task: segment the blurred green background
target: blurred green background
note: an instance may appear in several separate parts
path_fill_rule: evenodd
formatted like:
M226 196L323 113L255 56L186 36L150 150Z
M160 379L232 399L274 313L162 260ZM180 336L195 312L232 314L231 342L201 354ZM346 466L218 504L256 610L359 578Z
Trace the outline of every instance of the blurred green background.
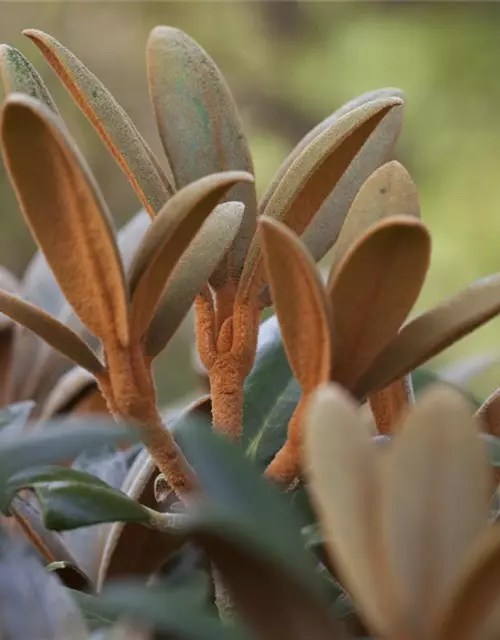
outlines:
M476 279L500 269L500 78L498 74L500 3L439 3L243 2L52 2L46 3L0 2L0 41L18 47L33 61L51 90L71 130L94 171L119 227L139 208L138 200L100 141L34 47L20 32L30 26L48 31L75 52L109 88L156 151L161 154L148 97L144 49L149 32L157 23L178 26L195 38L217 62L232 89L242 113L254 155L258 186L261 193L286 154L309 129L348 99L381 86L400 86L407 94L405 123L396 154L419 186L423 216L433 235L432 267L416 310L424 309ZM0 253L2 263L21 275L34 249L3 170L0 166ZM199 383L191 367L192 319L188 319L162 358L158 379L162 400L169 402ZM431 363L436 368L475 353L500 353L500 320L487 325ZM499 382L500 365L476 379L472 388L483 397Z

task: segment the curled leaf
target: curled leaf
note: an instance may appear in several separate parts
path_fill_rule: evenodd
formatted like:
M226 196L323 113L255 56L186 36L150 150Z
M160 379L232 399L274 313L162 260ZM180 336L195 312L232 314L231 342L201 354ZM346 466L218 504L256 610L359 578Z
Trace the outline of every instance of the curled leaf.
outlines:
M56 118L48 108L32 98L21 94L13 94L7 98L2 114L1 133L6 166L17 193L22 211L33 234L44 253L66 297L82 321L96 336L124 344L128 342L128 306L122 266L114 237L111 220L105 204L83 159L68 136L60 127Z
M350 388L395 335L417 299L424 281L430 258L430 236L425 226L419 220L403 216L393 216L373 225L348 251L328 289L333 312L333 331L334 341L333 350L332 379Z
M177 187L180 188L204 176L229 170L239 170L253 173L252 160L239 115L230 90L215 63L199 45L179 29L159 25L151 32L147 46L148 77L150 93L161 138L174 175ZM218 268L211 279L211 284L216 287L222 286L228 279L238 280L240 275L248 246L255 230L256 200L255 185L247 183L235 185L227 195L227 200L244 202L245 212L241 227L226 260Z
M131 268L129 281L132 299L131 322L133 335L140 338L147 331L166 284L178 261L193 239L205 220L228 189L237 182L248 182L253 181L252 175L242 172L225 172L204 177L178 191L161 211L148 229L137 251Z
M395 379L415 369L423 363L500 313L500 274L495 274L476 282L405 325L391 343L375 360L356 385L356 395L361 398L371 391L385 386Z
M183 320L198 294L226 253L237 234L243 218L244 204L236 202L225 202L215 207L211 215L207 218L174 268L162 295L146 335L146 354L155 358L165 347Z
M283 225L269 218L262 217L259 222L259 228L263 241L263 251L277 315L279 320L284 345L291 367L305 394L311 392L319 383L328 381L331 365L331 314L328 299L316 268L295 234Z
M28 29L22 33L30 38L39 49L66 87L82 111L92 124L135 189L141 201L152 216L161 208L173 191L172 187L166 185L165 179L160 175L158 162L152 159L153 154L123 109L111 94L89 69L71 52L51 36L35 29Z

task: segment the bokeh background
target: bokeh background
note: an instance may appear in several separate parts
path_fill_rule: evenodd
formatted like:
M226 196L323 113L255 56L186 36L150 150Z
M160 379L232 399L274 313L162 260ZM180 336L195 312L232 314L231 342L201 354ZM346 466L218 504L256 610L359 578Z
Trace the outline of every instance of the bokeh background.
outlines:
M21 49L40 71L96 175L119 227L139 209L137 198L90 125L84 119L35 48L20 32L30 26L49 32L71 49L109 88L156 151L162 155L148 98L145 64L145 46L149 32L157 23L180 27L197 40L217 62L235 95L251 142L260 193L284 157L308 130L347 100L363 92L385 86L400 86L407 94L404 128L396 155L412 175L420 190L423 216L433 235L432 267L416 310L424 309L476 279L500 270L500 37L500 3L323 2L277 1L271 2L65 2L0 2L0 40ZM0 261L20 275L35 249L22 219L4 171L0 164ZM188 319L159 362L158 382L163 402L171 402L200 383L191 367L192 319ZM468 356L500 353L500 321L493 321L431 363L435 370ZM500 366L495 365L472 382L474 391L483 398L499 382Z

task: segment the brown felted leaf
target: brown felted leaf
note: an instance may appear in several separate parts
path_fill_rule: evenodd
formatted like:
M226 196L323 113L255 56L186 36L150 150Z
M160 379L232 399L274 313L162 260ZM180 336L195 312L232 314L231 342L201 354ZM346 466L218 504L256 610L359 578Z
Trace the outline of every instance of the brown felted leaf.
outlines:
M0 311L32 331L72 361L93 373L100 373L104 371L104 367L92 350L73 332L67 327L48 314L20 298L0 290Z
M49 109L32 98L21 94L12 94L6 100L2 115L1 130L4 155L8 172L16 190L22 211L38 244L42 249L67 299L84 324L99 338L124 345L128 344L128 303L122 267L113 232L111 220L105 204L84 161L71 141L59 126L56 118Z
M264 258L286 353L293 371L305 394L309 393L319 384L328 380L331 366L331 314L328 300L318 272L313 262L295 234L284 225L269 218L263 217L259 219L259 230L262 237Z
M299 235L302 234L371 134L386 115L394 108L400 108L402 101L396 98L382 99L359 107L328 127L311 142L294 161L277 187L262 214L283 222ZM265 284L265 277L260 248L260 239L255 236L249 249L238 291L238 297L243 300L254 297L260 293ZM342 215L347 214L347 207Z
M104 86L76 56L51 36L35 29L29 29L22 32L33 41L91 123L133 186L143 204L152 217L162 207L174 190L161 173L158 161L123 109Z
M407 171L396 160L385 164L374 172L361 187L351 207L343 225L333 250L329 279L332 280L340 263L349 249L372 225L385 218L396 215L408 215L419 219L420 215L419 199L417 190Z
M460 576L442 608L432 636L433 640L469 640L482 637L481 632L500 597L500 525L496 524L486 528L475 544L465 561L460 564ZM495 638L499 629L495 629L496 633Z
M405 376L396 380L387 387L377 391L370 395L368 399L370 408L379 434L392 434L398 426L402 417L406 414L413 400L413 391L411 385L411 380L409 376Z
M55 113L59 112L48 90L39 74L26 57L18 50L3 43L0 47L0 78L2 82L6 93L25 93L41 101Z
M393 442L386 475L384 519L388 554L398 578L398 593L405 618L409 621L416 638L430 638L432 623L449 590L458 576L460 566L488 519L491 478L484 443L480 440L478 427L473 421L472 407L462 394L444 385L436 386L422 395Z
M154 358L163 350L187 314L198 294L226 253L237 234L243 217L244 204L236 202L226 202L217 206L203 224L174 268L162 295L146 335L146 354Z
M338 385L328 385L315 392L311 400L305 423L305 471L311 496L319 517L327 548L345 586L348 590L366 621L384 637L390 637L389 630L394 628L397 605L394 589L394 577L386 569L380 516L381 480L377 465L376 447L359 419L358 408Z
M328 288L333 314L333 358L331 378L350 389L360 376L394 336L412 308L421 290L429 264L430 256L430 236L424 224L418 220L403 216L392 216L373 225L347 252Z
M177 187L181 188L203 176L229 170L239 170L253 173L252 160L239 115L229 88L214 62L199 45L183 32L173 27L158 26L151 32L147 46L147 64L150 93L162 142L173 171ZM238 281L243 265L247 249L255 230L256 204L255 185L246 183L234 186L227 195L227 200L244 202L245 212L241 227L229 253L211 278L211 284L218 289L229 280Z
M269 186L260 201L259 206L260 211L264 211L269 200L284 176L291 165L304 149L320 134L332 124L351 111L363 105L376 100L394 97L400 98L403 102L405 98L404 94L400 89L389 87L381 89L367 92L347 102L329 116L319 123L304 136L289 155L285 159L275 174ZM369 173L374 170L374 167Z
M356 385L356 395L361 398L372 391L386 386L393 380L413 370L495 316L500 312L500 274L496 274L478 281L419 316L404 326L388 347L378 356Z
M205 220L228 189L237 182L253 182L253 176L243 172L226 172L203 177L185 187L174 195L161 211L148 229L138 249L131 267L129 282L132 300L131 307L131 330L134 337L142 338L149 326L166 284L178 261L193 239Z

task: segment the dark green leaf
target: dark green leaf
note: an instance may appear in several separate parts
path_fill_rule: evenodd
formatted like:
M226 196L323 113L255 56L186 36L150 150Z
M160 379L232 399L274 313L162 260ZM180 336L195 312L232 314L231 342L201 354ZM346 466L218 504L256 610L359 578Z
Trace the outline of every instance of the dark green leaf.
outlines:
M46 424L41 428L22 439L12 438L4 438L0 442L0 510L5 511L8 501L8 496L4 492L5 487L11 476L30 467L51 464L65 459L74 457L84 450L97 450L107 444L121 444L138 440L138 435L131 427L119 426L111 419L91 419L87 417L56 420Z
M300 389L292 373L285 354L276 317L272 316L263 323L260 328L257 354L254 366L245 383L244 392L243 444L247 456L263 469L285 442L288 422L296 407L300 398Z
M11 476L4 489L5 499L10 501L19 490L30 487L35 490L42 507L45 525L48 529L61 531L108 522L127 521L148 523L150 516L149 511L123 493L112 488L97 477L84 472L63 467L47 466L39 468L23 470Z

